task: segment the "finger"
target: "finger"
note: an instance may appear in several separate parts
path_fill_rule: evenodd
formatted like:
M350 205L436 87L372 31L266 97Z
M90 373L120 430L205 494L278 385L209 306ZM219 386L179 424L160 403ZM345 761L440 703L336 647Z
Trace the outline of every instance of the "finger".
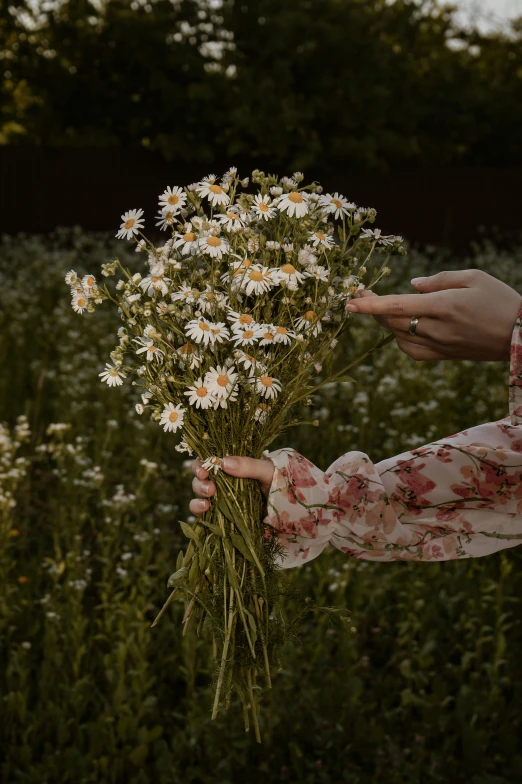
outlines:
M377 319L386 327L397 334L397 336L403 339L438 350L442 347L446 345L447 341L444 336L444 326L440 320L423 317L419 321L414 335L409 331L411 323L411 318L402 318L385 316Z
M365 289L361 289L356 291L353 296L358 299L370 296L378 296L376 293L370 290Z
M203 512L207 511L210 506L210 502L208 500L196 499L192 499L189 504L189 509L193 515L198 515L203 513Z
M467 269L466 270L448 271L442 271L432 276L412 279L411 283L421 292L436 292L449 289L470 287L477 284L478 270Z
M431 361L448 359L448 357L437 351L427 347L415 344L401 338L397 338L397 344L401 351L405 353L413 359L417 361Z
M352 300L345 306L346 310L363 314L400 316L429 316L436 317L440 310L440 298L437 292L430 294L392 295L359 298Z
M227 473L237 477L246 477L259 480L265 488L271 486L274 470L274 463L269 459L260 460L249 457L224 456L223 461L222 468Z
M203 480L208 478L209 472L205 469L201 467L202 465L200 458L196 458L192 464L192 468L193 472L198 478Z
M192 488L197 496L202 496L207 497L211 496L216 492L216 488L213 482L202 481L195 477L192 481Z

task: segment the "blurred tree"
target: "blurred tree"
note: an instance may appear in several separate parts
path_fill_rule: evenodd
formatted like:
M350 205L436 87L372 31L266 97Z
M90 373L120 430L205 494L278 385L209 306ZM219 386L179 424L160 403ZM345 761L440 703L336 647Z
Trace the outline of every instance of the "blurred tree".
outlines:
M376 170L406 165L473 164L522 164L522 22L512 24L510 32L487 35L458 29L454 8L432 0L300 0L288 4L275 0L88 0L49 4L28 0L15 6L0 4L0 53L5 76L0 93L0 143L145 146L158 151L167 159L192 164L222 159L265 160L280 166Z

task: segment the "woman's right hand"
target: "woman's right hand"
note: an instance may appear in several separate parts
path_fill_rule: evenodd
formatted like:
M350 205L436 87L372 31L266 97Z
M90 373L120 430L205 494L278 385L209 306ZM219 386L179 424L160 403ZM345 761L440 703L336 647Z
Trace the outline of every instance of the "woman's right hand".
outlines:
M398 346L404 352L417 361L442 359L488 361L509 361L512 334L522 303L522 296L506 284L481 270L469 270L441 272L414 285L421 294L376 296L373 292L360 290L346 308L352 311L354 305L358 313L373 315L378 322L395 333ZM416 336L408 332L412 316L419 318Z

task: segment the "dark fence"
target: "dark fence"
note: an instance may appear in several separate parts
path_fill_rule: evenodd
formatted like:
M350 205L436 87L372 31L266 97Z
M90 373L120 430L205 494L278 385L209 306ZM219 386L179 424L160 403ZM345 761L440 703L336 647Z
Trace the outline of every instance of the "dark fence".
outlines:
M186 185L211 172L221 175L234 161L195 167L179 166L147 152L117 148L69 148L7 147L0 147L0 233L45 233L59 226L79 225L87 230L116 232L120 222L120 216L125 210L138 207L145 209L146 231L153 236L158 195L169 185ZM488 233L497 228L502 233L516 233L522 230L521 169L471 168L442 168L371 174L339 172L322 176L318 171L305 171L305 180L317 179L327 190L338 190L361 206L372 206L378 210L377 226L387 233L401 234L413 242L421 244L444 244L456 250L465 250L471 241L480 236L482 226ZM252 165L240 167L242 176L250 175ZM281 170L278 174L292 174Z

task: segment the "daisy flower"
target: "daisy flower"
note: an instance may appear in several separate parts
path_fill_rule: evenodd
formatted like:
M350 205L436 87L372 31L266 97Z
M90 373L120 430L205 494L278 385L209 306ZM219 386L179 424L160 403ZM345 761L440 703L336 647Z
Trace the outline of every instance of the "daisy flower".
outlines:
M248 313L242 313L234 311L230 309L227 318L231 323L231 327L233 332L240 330L247 327L253 327L256 323L253 317Z
M275 329L273 325L269 324L266 324L262 326L261 334L262 338L259 345L263 346L266 345L270 345L274 342L275 334Z
M202 378L200 376L191 387L190 385L184 393L188 398L189 404L195 406L196 408L207 409L214 406L215 399L215 395L211 393L207 385L204 383Z
M315 338L322 330L322 327L316 312L312 310L308 310L300 317L296 321L295 325L298 330L305 331L310 331Z
M173 188L168 187L159 198L159 206L163 209L172 211L176 213L186 204L187 197L184 191L181 187L177 186Z
M270 205L270 198L268 195L262 196L258 192L254 199L254 203L252 206L252 210L258 217L263 219L268 220L272 218L276 215L276 211L274 207Z
M253 262L250 259L246 258L241 261L233 262L229 264L229 271L221 276L221 280L226 283L228 283L230 279L235 289L240 285L240 278L245 274L245 270L249 269L253 266Z
M240 282L240 287L248 296L252 294L258 295L267 291L277 284L272 275L272 270L259 264L253 264L242 276Z
M146 353L146 357L147 361L153 361L155 358L159 363L163 358L163 352L160 348L156 346L153 339L149 337L142 337L144 336L132 339L141 346L137 349L136 354Z
M279 242L278 241L268 240L265 246L267 250L279 250L281 246Z
M222 228L228 231L232 231L239 228L243 228L245 226L245 222L244 215L239 215L234 212L230 211L229 212L223 213L216 216L216 220L220 222Z
M204 379L204 383L212 395L219 399L222 398L229 398L235 389L238 375L235 371L230 368L218 365L217 367L211 367L207 372Z
M252 345L262 336L262 330L260 326L256 324L238 328L234 330L233 336L231 342L233 342L237 348L238 345Z
M281 390L281 382L275 378L268 375L262 375L256 378L251 378L250 382L255 385L256 392L267 399L276 398Z
M216 324L211 322L204 317L198 319L194 319L187 323L185 329L185 333L197 343L202 343L205 345L214 345L215 342L222 342L231 335L223 322Z
M211 177L205 178L198 184L196 191L201 198L207 198L212 206L223 205L227 205L231 199L223 189L223 188L214 182L211 182Z
M104 372L99 373L99 376L103 382L107 383L111 387L115 386L119 386L123 384L123 379L127 377L123 372L116 367L114 367L108 363L106 363Z
M192 230L192 226L189 224L187 231L183 234L176 235L176 238L173 244L173 249L180 249L182 255L192 254L190 255L196 254L198 247L198 237Z
M273 342L276 344L281 343L288 346L291 342L291 338L295 338L295 333L287 328L282 326L270 325L274 332Z
M193 451L184 440L175 446L176 451L177 451L181 453L188 453L190 457L192 454L193 456Z
M304 274L309 277L311 277L319 281L328 282L329 276L330 273L328 269L322 266L314 264L308 267L308 268Z
M82 291L77 291L73 294L72 301L72 306L74 311L78 313L82 314L88 306L88 298L86 294Z
M265 422L271 409L270 405L263 402L260 402L256 407L254 414L254 419L262 424Z
M278 283L283 283L291 290L297 290L299 286L305 279L305 275L294 267L290 262L277 269Z
M172 403L167 403L164 408L159 424L163 426L165 432L175 432L183 426L185 410L181 405L175 405Z
M371 230L369 229L363 229L360 234L360 238L365 239L369 239L377 241L381 244L386 246L392 244L395 238L391 235L383 236L380 229Z
M289 192L291 193L286 194L280 198L277 204L278 209L282 212L286 212L288 216L293 217L300 218L304 216L308 213L308 206L307 202L302 194L296 191Z
M79 283L79 279L77 274L74 270L70 270L66 275L65 278L65 282L72 287Z
M173 210L163 210L159 211L156 217L158 219L155 225L161 229L159 230L165 230L173 224L175 213Z
M333 214L336 219L341 217L343 215L348 215L350 211L354 210L356 205L350 203L340 194L336 192L333 195L329 193L321 195L318 203L320 207L322 207L325 214Z
M222 458L215 456L211 456L202 462L202 467L209 471L213 470L215 474L216 472L221 469L222 462Z
M229 253L229 245L227 241L214 235L201 237L198 242L198 247L205 253L209 255L213 258L221 259L224 253Z
M216 305L217 299L216 294L212 291L211 287L207 284L206 290L199 295L198 302L198 307L205 313L212 313Z
M194 345L186 343L177 349L176 353L183 364L187 364L190 369L194 369L202 363L203 357L199 354Z
M142 209L126 211L121 217L122 223L118 232L115 236L119 239L125 239L130 240L138 231L144 227L144 221L141 217L144 213Z
M165 271L162 264L154 265L150 274L139 283L139 287L150 297L152 297L156 291L160 291L162 296L166 296L169 289L164 277Z
M199 290L184 284L175 292L171 293L171 298L172 302L178 301L182 301L188 304L192 304L196 302L200 294Z
M313 247L316 248L319 246L323 247L328 248L332 247L335 243L334 238L320 231L312 233L309 237L309 241L312 242Z
M234 357L238 363L242 365L244 369L249 371L249 375L253 376L257 372L258 374L262 373L266 373L267 370L265 365L252 356L245 353L239 349L234 350Z

